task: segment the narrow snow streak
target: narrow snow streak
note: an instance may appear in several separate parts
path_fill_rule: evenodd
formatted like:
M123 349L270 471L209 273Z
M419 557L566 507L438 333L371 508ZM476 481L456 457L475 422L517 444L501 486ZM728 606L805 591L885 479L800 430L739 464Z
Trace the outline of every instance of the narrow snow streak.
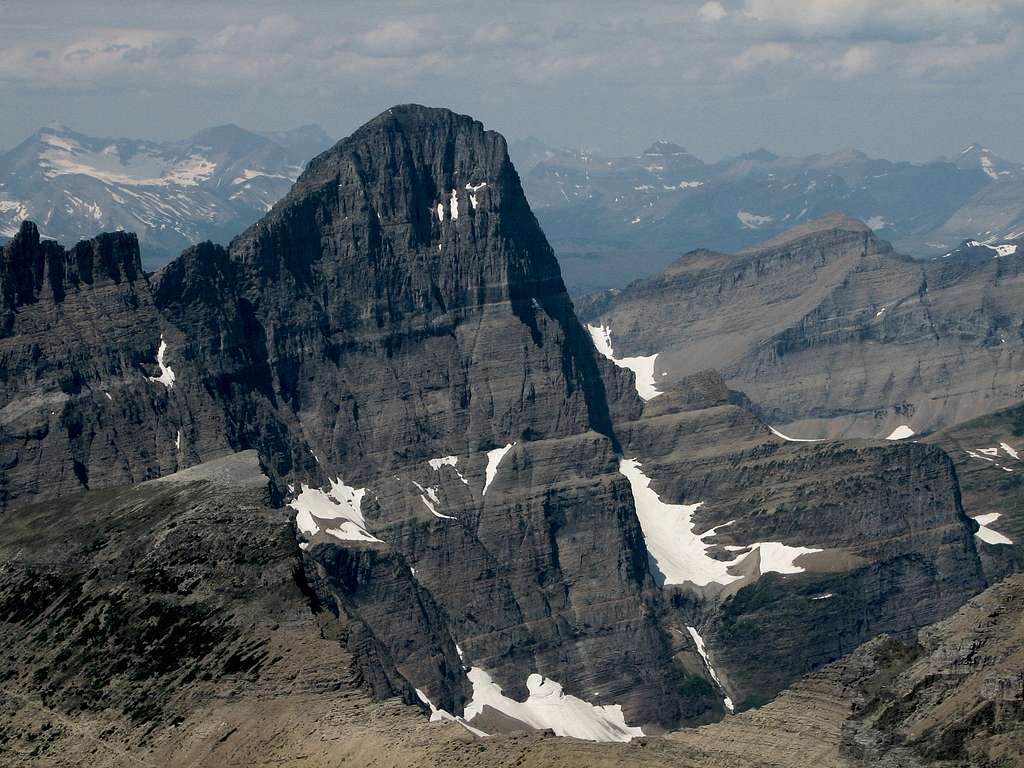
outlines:
M496 476L499 465L504 457L516 443L512 442L501 448L493 449L487 452L488 463L486 468L485 479L482 495L485 495L489 486Z
M695 628L691 626L686 627L697 648L698 652L702 658L710 675L721 691L725 694L725 690L715 670L712 665L703 640L701 636ZM731 712L734 712L734 704L729 696L725 695L723 699L724 706Z
M536 729L550 728L558 735L599 742L627 742L644 734L641 728L626 725L620 704L597 706L564 692L561 684L535 673L527 678L528 698L523 702L518 702L504 695L501 688L484 669L474 667L466 674L473 686L472 700L465 706L465 718L470 721L482 712L485 706L489 706L510 717Z
M160 383L169 389L173 388L176 378L175 373L166 362L165 358L167 350L167 345L162 333L158 350L157 357L157 362L161 372L159 377L148 377L150 381Z
M914 430L908 425L900 425L889 434L885 439L892 441L906 439L915 435Z
M1001 442L1000 445L1003 451L1016 460L1020 460L1019 453L1005 442Z
M361 511L361 502L366 492L366 489L357 489L346 485L339 479L330 481L330 490L325 491L302 484L299 495L288 505L297 511L296 524L300 531L310 537L322 530L327 534L344 541L382 542L367 531L365 520Z
M490 735L468 724L463 717L454 716L445 710L437 708L420 689L414 689L421 702L428 706L431 712L430 721L435 722L447 720L457 722L477 737L484 738Z
M980 529L974 534L982 541L991 545L999 545L1001 544L1010 545L1014 544L1011 539L989 527L993 523L1002 515L999 513L988 513L971 518L980 525Z
M649 400L661 394L655 384L655 364L657 355L630 357L619 359L615 358L610 338L610 329L602 326L596 326L588 324L587 328L598 352L618 366L633 371L638 395L644 400Z
M775 435L786 441L793 442L820 442L825 439L799 438L790 437L782 433L773 427L769 425L769 430Z
M420 499L427 508L435 517L452 520L457 518L452 516L446 515L438 511L437 507L440 503L436 487L429 487L425 488L415 481L411 481L421 491Z

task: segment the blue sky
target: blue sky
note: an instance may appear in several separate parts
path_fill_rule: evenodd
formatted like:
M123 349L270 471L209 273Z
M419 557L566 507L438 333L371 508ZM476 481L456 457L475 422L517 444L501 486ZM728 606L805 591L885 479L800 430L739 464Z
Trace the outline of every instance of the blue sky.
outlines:
M392 104L411 101L445 106L474 115L511 138L534 135L550 143L632 154L657 137L676 141L707 160L763 146L789 155L855 146L879 156L919 160L953 154L963 144L978 140L1010 159L1024 158L1024 0L717 0L689 2L377 2L130 2L126 0L0 0L4 45L0 53L0 98L5 107L0 127L0 147L10 147L41 125L55 120L95 135L179 138L209 125L231 122L263 130L316 122L338 138Z

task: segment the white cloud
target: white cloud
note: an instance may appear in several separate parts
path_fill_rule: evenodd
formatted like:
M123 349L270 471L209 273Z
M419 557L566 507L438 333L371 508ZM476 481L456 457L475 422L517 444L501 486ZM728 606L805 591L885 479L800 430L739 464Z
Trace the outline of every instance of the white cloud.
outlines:
M749 47L732 59L732 68L740 72L748 72L766 65L775 65L791 61L797 58L797 51L791 44L772 42L754 45Z
M368 53L386 56L406 56L424 51L430 44L437 45L438 41L436 35L427 36L421 25L402 20L392 20L378 25L365 32L361 37L361 41L364 48Z
M858 76L876 70L877 56L874 50L864 46L854 46L847 49L843 54L839 62L842 73L848 76Z
M768 32L793 35L805 38L846 38L923 40L966 31L982 32L999 30L1002 21L1013 10L1014 0L970 0L966 2L954 2L950 0L744 0L742 14L752 21L762 24Z
M699 15L704 19L712 22L719 21L727 15L727 11L719 0L713 0L705 3L699 10Z

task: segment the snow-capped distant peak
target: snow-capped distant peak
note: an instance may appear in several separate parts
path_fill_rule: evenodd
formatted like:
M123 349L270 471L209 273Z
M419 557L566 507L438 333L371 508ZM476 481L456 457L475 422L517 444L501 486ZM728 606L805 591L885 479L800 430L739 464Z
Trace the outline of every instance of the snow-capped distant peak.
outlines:
M196 186L210 178L217 169L216 163L198 153L190 153L182 157L174 157L150 145L142 144L132 148L122 148L112 141L99 146L94 141L90 147L72 135L43 132L39 138L44 148L39 153L39 165L46 179L53 179L60 176L79 175L91 177L106 183L131 186Z

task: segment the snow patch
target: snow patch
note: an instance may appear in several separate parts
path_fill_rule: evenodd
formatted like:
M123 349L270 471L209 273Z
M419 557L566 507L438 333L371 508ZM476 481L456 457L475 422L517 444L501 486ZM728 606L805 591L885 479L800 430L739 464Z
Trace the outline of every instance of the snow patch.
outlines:
M1005 256L1014 255L1017 251L1019 247L1015 244L992 245L991 240L983 242L975 240L966 241L966 247L986 248L994 252L993 258L997 258Z
M444 207L443 203L438 203L436 207L436 211L439 222L444 222Z
M130 186L176 186L189 187L196 186L212 177L217 169L217 164L195 153L176 161L148 150L139 151L122 160L115 147L111 146L99 152L84 147L74 140L52 135L43 135L42 140L48 147L39 154L40 166L48 180L64 175L84 175L109 183Z
M685 505L664 503L650 486L651 481L642 471L640 463L635 459L620 459L619 471L629 481L637 514L659 586L690 582L697 586L706 586L712 583L726 585L744 577L730 573L730 569L758 551L760 558L759 575L771 572L790 574L803 572L803 568L794 563L802 555L824 551L820 549L787 545L780 542L758 542L739 548L727 547L732 551L745 550L730 562L709 557L707 551L712 545L704 540L715 536L722 524L700 534L694 532L693 514L704 502Z
M970 457L987 461L994 463L994 459L987 456L982 455L969 449L965 451Z
M661 394L655 383L655 364L657 355L630 357L619 359L615 358L610 338L610 328L588 324L587 328L598 352L618 366L633 371L638 395L644 400L649 400Z
M485 474L485 483L483 488L482 495L485 495L489 486L493 481L496 476L499 464L507 453L517 444L513 442L505 445L504 447L493 449L487 452L487 457L488 461Z
M293 182L296 178L283 174L277 174L268 172L263 170L250 169L246 169L241 172L241 175L235 178L231 181L231 185L236 185L243 184L255 178L265 178L285 180Z
M458 460L457 456L452 455L438 458L430 459L428 462L429 466L436 472L440 470L444 466L449 466L453 468L460 481L465 485L469 485L468 481L457 468Z
M821 595L810 598L815 601L829 599L834 597L834 593L826 593Z
M470 721L483 711L484 706L489 706L510 717L536 729L551 729L559 736L602 742L628 742L633 738L645 735L641 728L626 725L620 704L597 706L564 692L561 684L535 673L527 678L528 697L524 702L518 702L504 695L501 688L484 669L474 667L466 674L473 686L472 700L465 706L465 718Z
M7 237L14 237L18 232L23 221L27 219L31 218L29 209L27 204L19 201L7 200L0 200L0 215L7 215L6 224L0 221L0 236Z
M738 219L745 228L756 229L764 225L772 222L773 218L769 216L758 215L750 212L740 210L736 215Z
M482 182L476 185L468 183L465 185L465 189L470 192L469 198L472 209L476 210L478 203L478 199L476 193L482 188L487 186L487 182Z
M150 381L160 383L169 389L173 388L176 378L174 371L166 362L167 343L164 338L162 333L157 355L157 362L161 372L159 377L148 377Z
M780 542L763 542L755 545L760 553L760 573L776 572L782 574L792 574L804 572L804 568L795 565L795 560L802 555L815 553L823 551L822 549L786 545Z
M327 534L344 541L382 542L367 531L365 520L361 511L361 502L367 490L345 485L342 479L330 480L330 490L325 491L302 484L299 496L288 504L297 511L296 524L300 531L310 537L322 530Z
M995 170L991 158L986 155L982 155L980 159L981 166L986 175L995 180L999 180L999 175Z
M725 689L712 665L706 649L705 643L695 627L687 626L687 629L697 648L698 652L703 660L711 677L723 693L725 693ZM729 712L734 712L734 704L729 696L724 696L723 703Z
M914 430L908 425L900 425L891 432L885 439L890 441L903 440L915 435Z
M459 216L459 203L456 189L452 189L450 197L450 202L451 216L452 220L457 220Z
M1005 442L1001 442L1000 447L1010 456L1016 460L1020 460L1019 453Z
M999 513L988 513L971 518L980 525L979 530L974 534L982 541L991 545L999 545L1001 544L1010 545L1014 544L1011 539L989 527L993 523L1002 515Z

